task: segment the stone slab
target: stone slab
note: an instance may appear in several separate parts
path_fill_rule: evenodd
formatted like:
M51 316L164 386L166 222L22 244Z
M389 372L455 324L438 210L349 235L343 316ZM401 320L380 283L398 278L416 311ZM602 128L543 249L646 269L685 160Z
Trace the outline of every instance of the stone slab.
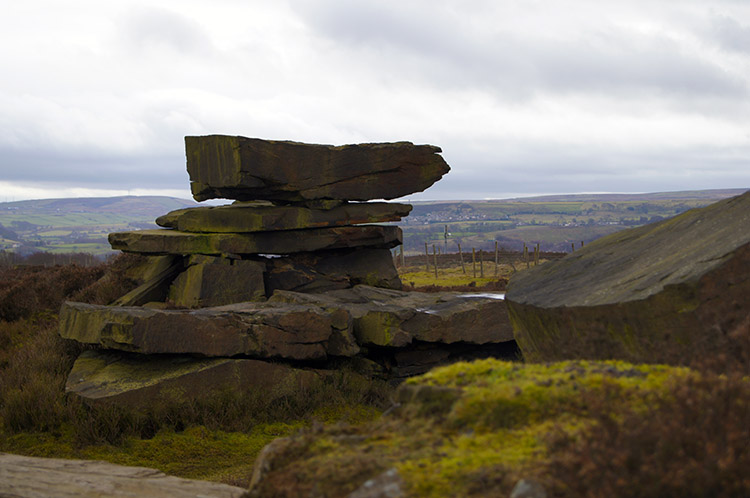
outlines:
M188 258L188 267L174 279L169 290L169 301L178 307L195 308L218 306L247 301L266 301L266 296L264 280L265 264L259 261L233 259L200 255L195 255Z
M253 203L237 203L227 206L203 207L176 210L156 219L156 224L166 228L173 228L186 232L238 233L319 228L354 225L359 224L398 221L407 216L412 209L411 205L405 204L377 202L379 203L346 203L330 209L313 209L301 206L287 206L257 205Z
M359 285L350 289L336 290L318 294L307 294L285 291L275 291L268 303L311 304L325 308L344 308L352 315L354 335L360 346L402 347L416 341L444 343L448 344L460 342L479 344L499 343L514 340L503 295L449 292L432 293L408 292Z
M158 400L173 400L200 399L218 391L228 389L234 392L254 391L270 397L289 395L290 391L310 385L318 376L317 371L295 368L282 364L250 359L213 358L201 359L178 355L145 356L116 351L99 351L89 350L82 353L74 364L66 382L66 392L73 393L91 401L104 401L127 404L134 407L144 407Z
M140 306L150 302L162 302L167 298L169 286L174 279L184 268L183 257L175 255L166 255L162 256L149 256L147 264L140 265L129 270L137 280L142 281L143 283L119 298L112 304L116 306Z
M731 333L750 313L750 196L750 192L740 196L720 201L704 208L691 210L673 218L634 229L625 230L598 240L560 260L517 273L510 281L507 297L518 343L526 356L548 360L583 354L592 358L615 357L641 361L685 362L707 353L714 348L731 348Z
M239 487L218 483L173 477L151 468L123 466L101 461L42 458L0 453L0 496L9 497L27 497L94 498L117 497L170 498L194 498L198 497L231 498L239 498L245 495L247 490Z
M357 226L237 234L223 233L198 234L168 229L160 229L110 233L109 242L113 249L146 254L201 254L210 255L233 254L282 254L354 247L368 247L391 248L401 244L402 240L401 228L394 226L367 225Z
M301 201L319 199L353 200L392 199L424 190L440 179L450 169L440 154L441 148L430 145L415 145L409 142L383 143L335 146L220 135L185 137L187 164L193 196L198 201L214 198L224 198L242 200L260 200Z
M145 354L173 353L178 354L196 354L215 357L226 357L245 355L260 358L281 358L297 360L320 360L330 355L349 356L359 351L352 334L351 318L344 309L325 309L312 305L284 306L249 303L195 310L166 310L137 307L118 307L66 302L60 309L59 333L62 337L86 344L95 344L108 348Z
M348 250L321 251L313 253L299 253L280 258L269 259L267 263L266 289L269 296L276 290L288 290L298 292L321 292L352 287L359 284L400 290L402 285L390 251L386 249L357 248Z

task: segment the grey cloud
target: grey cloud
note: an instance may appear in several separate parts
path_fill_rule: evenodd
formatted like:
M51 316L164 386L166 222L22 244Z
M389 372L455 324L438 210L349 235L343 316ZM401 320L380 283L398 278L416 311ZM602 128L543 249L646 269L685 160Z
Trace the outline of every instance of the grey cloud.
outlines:
M703 59L664 35L627 32L608 26L580 31L575 38L561 41L542 31L521 36L506 31L483 31L460 25L447 11L437 8L420 11L393 8L381 3L329 2L315 2L315 8L298 10L305 21L320 35L346 48L368 52L368 56L380 57L393 73L407 77L427 79L435 86L478 87L495 91L498 97L515 99L532 96L536 92L624 92L643 91L695 97L735 97L747 95L747 84L729 74L713 61ZM492 19L485 19L485 26L492 24Z
M732 51L750 55L750 25L741 23L735 19L725 15L717 15L711 19L711 33L722 48Z
M504 154L503 150L515 149L511 144L497 143L498 153L491 157L465 150L456 151L448 161L452 169L450 173L424 193L409 197L414 200L425 199L463 199L506 196L510 193L632 192L650 192L718 188L750 188L750 146L728 150L720 147L698 148L686 147L672 150L652 151L637 150L626 151L592 147L551 146L536 148L529 147L516 153Z
M214 46L211 40L199 23L178 13L158 8L148 7L141 7L131 11L124 17L120 26L121 34L128 45L147 51L156 48L167 48L179 53L195 55L210 55L214 50Z
M128 189L144 188L183 189L189 184L183 156L149 155L110 155L86 151L34 150L5 147L0 147L0 167L3 181L23 183L56 184L86 188L105 188Z

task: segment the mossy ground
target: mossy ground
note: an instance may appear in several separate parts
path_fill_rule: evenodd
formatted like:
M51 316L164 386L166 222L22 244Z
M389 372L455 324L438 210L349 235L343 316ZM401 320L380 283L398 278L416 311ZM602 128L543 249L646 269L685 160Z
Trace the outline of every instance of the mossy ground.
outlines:
M80 444L76 437L75 430L69 423L49 432L23 432L11 435L0 432L0 451L32 456L62 458L102 460L122 465L154 468L174 476L215 481L247 487L251 475L255 458L262 448L276 438L295 434L312 424L312 420L331 424L336 422L361 423L372 421L381 413L374 407L352 406L326 407L313 413L309 418L273 423L259 423L247 431L237 431L229 432L198 425L191 426L183 430L162 429L150 438L128 436L114 444Z
M538 364L484 360L445 367L405 382L393 396L392 407L379 417L393 391L345 374L313 392L275 404L220 396L210 402L156 406L146 415L88 405L63 392L65 377L81 348L57 337L54 313L63 298L105 303L127 291L118 278L99 279L101 272L55 269L46 274L6 275L10 284L0 290L0 451L40 456L100 459L122 464L153 467L174 475L247 485L256 455L268 441L283 442L272 458L272 469L255 490L257 496L345 496L368 479L396 468L407 496L507 496L519 478L540 480L553 496L719 496L750 496L750 429L750 380L745 372L720 374L660 365L575 361Z
M520 478L532 478L555 485L547 470L548 462L561 435L573 439L585 434L604 405L609 413L625 412L645 415L656 401L669 395L674 386L699 377L698 373L685 368L656 365L634 365L622 362L597 362L573 361L549 364L522 364L489 359L451 365L407 381L397 392L398 409L376 421L355 427L331 427L295 437L286 454L282 451L273 461L274 472L257 489L258 496L302 496L314 482L319 496L343 496L365 481L391 468L397 469L404 481L408 496L507 496ZM292 475L301 476L298 489L275 495L274 488ZM332 478L330 469L337 469L337 479Z

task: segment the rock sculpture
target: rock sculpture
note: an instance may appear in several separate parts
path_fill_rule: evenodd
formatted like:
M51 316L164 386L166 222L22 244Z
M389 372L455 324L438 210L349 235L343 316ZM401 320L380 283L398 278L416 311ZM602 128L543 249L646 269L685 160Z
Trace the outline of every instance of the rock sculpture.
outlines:
M162 229L115 233L108 237L113 248L145 255L148 262L137 269L142 284L107 307L66 302L60 313L60 336L107 349L87 352L75 363L66 388L89 399L123 400L151 399L163 391L197 392L214 389L230 379L246 388L267 388L281 378L284 384L303 383L326 372L332 360L349 362L368 374L397 379L422 372L442 362L477 356L516 354L503 300L452 293L425 294L403 292L390 250L403 240L399 227L372 223L397 221L410 213L411 205L380 202L354 202L398 197L427 188L449 170L437 147L407 143L349 145L337 147L214 135L203 137L186 137L187 167L196 200L222 197L236 200L233 205L184 209L162 215L156 221Z

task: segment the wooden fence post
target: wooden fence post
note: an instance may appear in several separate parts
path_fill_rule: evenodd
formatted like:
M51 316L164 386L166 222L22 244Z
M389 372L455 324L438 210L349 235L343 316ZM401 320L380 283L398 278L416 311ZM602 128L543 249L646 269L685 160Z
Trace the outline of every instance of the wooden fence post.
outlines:
M425 246L426 264L426 271L429 272L429 263L430 265L429 257L428 246L427 242L425 242Z
M461 266L461 268L464 275L466 272L463 259L461 247L460 243L456 243L458 244L458 248Z
M494 276L497 277L498 273L498 241L495 241L495 253L494 264L495 262Z
M472 260L473 272L473 276L475 279L477 275L476 272L476 257L475 248L472 248Z
M437 252L436 247L433 243L433 250L434 266L434 270L435 278L436 280L438 279L438 275L437 256Z
M528 248L526 244L524 243L523 255L526 265L527 269L530 268L529 255Z

